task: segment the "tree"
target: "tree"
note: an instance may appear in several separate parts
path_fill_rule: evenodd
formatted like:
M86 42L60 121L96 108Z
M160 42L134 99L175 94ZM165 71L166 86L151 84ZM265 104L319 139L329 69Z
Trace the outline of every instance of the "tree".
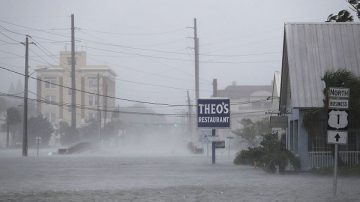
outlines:
M262 120L254 122L250 119L243 119L239 122L244 126L242 127L244 128L233 131L233 133L241 137L247 143L249 147L253 147L258 146L261 140L262 135L266 134L271 133L271 129L269 123L269 119L267 118L262 119Z
M263 139L258 147L252 147L254 148L249 147L248 150L243 150L237 154L234 160L234 164L251 165L257 164L264 165L264 169L269 172L275 172L277 167L279 168L279 171L284 171L289 162L296 170L300 168L300 162L299 158L295 157L294 154L289 151L281 149L279 140L277 134L263 134Z
M19 128L19 124L21 123L22 119L20 113L18 109L14 107L12 107L7 109L7 115L6 119L7 123L9 126L12 138L12 146L14 146L17 138L16 135L17 128L18 130ZM7 141L8 143L9 139Z
M94 140L99 139L99 122L97 120L93 119L88 122L87 125L83 126L84 127L79 128L79 133L81 137L81 139L86 140Z
M331 14L328 17L326 21L327 22L350 22L354 21L353 17L349 11L345 10L341 10L337 15ZM360 18L360 5L359 0L347 0L350 6L349 8L356 13L356 14L359 20Z
M79 133L75 128L75 130L70 127L67 122L61 121L59 124L59 131L58 131L60 135L60 143L63 145L68 145L74 143L76 143L79 139Z
M355 12L356 12L358 18L360 19L360 5L359 0L348 0L348 2L350 5L351 6L350 9L354 11Z
M47 146L51 137L51 135L54 131L54 129L51 123L45 118L44 119L41 115L36 117L31 117L28 121L28 131L29 139L28 137L29 145L31 146L36 144L36 137L40 137L41 139L41 145L46 146Z
M353 22L353 17L350 13L350 12L346 10L342 10L336 15L330 14L327 19L326 22Z

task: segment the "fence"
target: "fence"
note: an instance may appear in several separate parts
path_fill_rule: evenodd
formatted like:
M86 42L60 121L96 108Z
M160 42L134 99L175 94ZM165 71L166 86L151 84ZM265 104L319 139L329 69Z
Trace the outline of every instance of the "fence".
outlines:
M309 157L310 167L313 168L330 167L334 165L333 154L331 151L317 151L315 152L309 152ZM341 160L345 165L349 165L350 166L360 164L360 151L340 151L339 154L339 160Z

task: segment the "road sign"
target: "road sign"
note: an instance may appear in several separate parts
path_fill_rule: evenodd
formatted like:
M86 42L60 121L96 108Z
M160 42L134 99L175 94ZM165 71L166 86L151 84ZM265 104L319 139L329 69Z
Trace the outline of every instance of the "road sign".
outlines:
M329 113L329 115L328 124L330 128L339 129L343 129L347 127L348 125L348 113L346 111L332 110Z
M198 103L197 110L198 118L197 116L198 127L209 128L229 128L230 126L230 100L225 98L215 98L211 99L198 99Z
M350 89L348 88L342 88L334 87L330 87L328 93L329 97L336 98L349 98L350 94Z
M329 109L348 109L349 107L349 103L348 99L329 99L329 106L328 104Z
M328 125L330 129L334 128L337 129L343 129L341 130L328 130L328 144L334 144L335 153L334 160L334 168L333 189L333 193L336 197L337 187L337 176L338 148L338 144L347 144L347 140L348 134L346 130L348 123L348 114L344 109L349 109L349 104L348 99L350 95L350 89L348 88L330 87L328 93L329 103L328 107L331 109L342 109L343 111L337 110L331 110L329 113Z
M347 139L348 135L347 131L342 131L328 130L328 140L327 138L328 144L347 144Z
M215 144L215 148L225 148L225 141L216 141Z

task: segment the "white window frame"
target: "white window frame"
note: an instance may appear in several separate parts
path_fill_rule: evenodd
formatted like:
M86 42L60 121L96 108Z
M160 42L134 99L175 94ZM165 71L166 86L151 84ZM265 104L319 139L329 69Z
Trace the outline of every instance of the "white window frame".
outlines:
M91 106L97 106L98 104L98 100L96 95L88 95L88 105Z
M48 89L51 88L56 88L57 81L57 77L53 76L47 76L42 80L46 81L44 83L44 87Z
M93 76L90 76L87 78L88 82L88 86L90 89L93 88L97 88L98 84L98 80L97 77Z

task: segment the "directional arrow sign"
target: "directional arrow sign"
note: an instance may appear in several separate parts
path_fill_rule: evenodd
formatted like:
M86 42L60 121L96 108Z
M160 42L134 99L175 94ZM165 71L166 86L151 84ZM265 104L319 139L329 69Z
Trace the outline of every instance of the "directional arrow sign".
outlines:
M347 144L347 139L348 135L347 131L342 131L328 130L328 144Z

